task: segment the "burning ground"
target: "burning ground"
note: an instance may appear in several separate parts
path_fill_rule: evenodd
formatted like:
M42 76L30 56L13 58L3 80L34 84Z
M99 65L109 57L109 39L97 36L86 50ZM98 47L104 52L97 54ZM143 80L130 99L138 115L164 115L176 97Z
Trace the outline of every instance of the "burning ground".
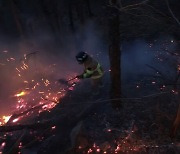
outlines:
M99 97L93 98L91 94L89 80L81 82L76 80L67 84L59 84L58 79L63 77L65 81L76 75L75 71L70 71L62 77L58 71L60 63L47 63L47 59L41 58L36 61L32 61L42 53L32 52L12 56L10 51L2 51L1 67L4 75L10 71L12 80L7 76L3 81L10 81L1 85L5 91L1 101L8 101L8 107L2 111L0 125L1 136L0 139L1 143L0 148L1 153L20 153L24 154L43 153L125 153L179 153L179 133L174 141L169 137L170 127L173 121L178 105L178 97L176 89L169 83L174 83L173 77L175 75L174 60L178 57L171 54L176 48L172 39L167 39L163 45L157 47L157 40L150 43L139 41L135 42L135 47L132 49L142 50L141 55L147 56L142 60L137 59L133 61L134 56L124 54L124 63L125 67L123 79L123 98L116 98L122 100L123 104L122 110L117 111L112 108L109 96L109 71L106 72L104 80L104 86ZM143 66L142 70L134 71L134 78L128 78L133 71L133 66L128 66L126 59L131 59L132 65ZM172 72L166 73L170 70L167 67L158 69L158 65L165 61L171 68ZM128 46L124 45L124 50L131 51ZM172 60L166 59L171 56ZM52 62L58 61L53 59ZM10 89L8 85L12 85ZM5 96L9 96L5 100ZM4 94L8 91L8 94Z

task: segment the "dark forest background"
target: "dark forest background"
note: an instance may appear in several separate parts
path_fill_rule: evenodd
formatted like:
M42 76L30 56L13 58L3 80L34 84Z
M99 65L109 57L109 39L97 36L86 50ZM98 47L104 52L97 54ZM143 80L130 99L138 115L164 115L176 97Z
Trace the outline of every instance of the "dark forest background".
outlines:
M89 20L93 20L99 27L102 33L104 33L104 38L108 39L107 28L108 30L108 17L111 17L110 9L113 7L109 0L63 0L39 0L33 1L29 0L25 1L21 0L1 0L0 3L0 29L1 37L2 41L4 41L16 39L20 39L24 41L28 41L29 39L41 37L45 35L50 35L58 45L63 45L67 38L68 34L75 33L83 27ZM147 1L135 0L129 0L123 1L118 1L120 6L118 6L119 8L124 7L123 9L119 9L120 19L120 29L121 39L131 39L141 37L147 38L156 37L161 34L163 35L170 34L178 38L179 34L178 27L175 20L172 17L169 11L165 0L151 0ZM171 9L176 17L179 18L179 4L178 0L170 0L169 3ZM142 2L142 4L138 4Z
M2 151L16 153L20 151L25 154L42 153L81 153L91 151L95 153L100 152L129 152L134 148L134 153L138 152L153 153L179 153L179 135L176 130L180 124L179 89L180 68L179 65L180 21L180 4L179 0L0 0L0 100L0 114L4 115L10 112L13 116L8 124L0 127L0 131L5 132L13 132L1 138L2 143L0 147ZM21 120L14 124L12 121L18 117L23 117L27 112L18 113L13 113L11 109L17 100L11 96L16 92L22 90L24 85L23 80L31 81L33 78L39 82L42 78L48 78L53 84L60 78L71 78L81 72L82 70L75 60L75 55L81 50L86 51L101 63L106 72L105 76L103 92L97 100L92 99L89 92L90 86L89 81L77 82L74 92L67 90L67 94L62 100L58 100L58 105L49 112L45 111ZM24 71L21 78L18 75L15 66L20 67L22 63L24 54L30 57L27 61L29 69ZM174 136L176 137L175 144L172 144ZM56 92L57 84L52 86ZM3 144L4 142L8 145L4 148ZM28 99L33 97L26 95ZM10 56L14 58L9 61ZM33 90L33 96L36 94ZM30 111L34 111L33 107Z

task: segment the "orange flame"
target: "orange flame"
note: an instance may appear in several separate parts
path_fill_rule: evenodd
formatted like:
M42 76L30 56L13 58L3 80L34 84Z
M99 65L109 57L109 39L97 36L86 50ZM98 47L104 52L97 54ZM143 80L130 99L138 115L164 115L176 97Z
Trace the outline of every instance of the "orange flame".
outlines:
M27 92L23 91L17 94L15 94L15 97L19 97L23 96L27 94Z
M0 119L1 121L0 122L0 126L1 126L7 123L11 117L11 115L9 116L4 116Z

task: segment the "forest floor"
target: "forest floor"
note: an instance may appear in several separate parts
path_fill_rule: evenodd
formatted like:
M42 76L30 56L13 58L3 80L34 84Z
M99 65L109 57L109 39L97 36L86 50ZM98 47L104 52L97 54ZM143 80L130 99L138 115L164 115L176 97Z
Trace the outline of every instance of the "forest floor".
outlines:
M176 154L180 153L180 131L177 135L174 140L169 137L171 127L177 108L177 96L167 90L167 91L155 90L154 86L147 87L132 85L127 85L123 86L123 99L121 99L122 109L116 111L112 108L108 93L109 93L109 88L108 83L105 83L105 87L101 90L101 94L95 98L91 94L89 81L85 81L77 85L74 91L70 91L51 112L44 112L34 119L29 119L24 123L29 123L33 121L47 122L50 121L49 125L40 129L32 130L27 129L18 131L11 133L6 133L6 147L3 153L17 153L19 152L23 154L50 154L48 153L57 154L62 154L67 153L71 154L92 153L121 153L125 154L128 153L137 154L141 153L158 154L160 153L165 154Z

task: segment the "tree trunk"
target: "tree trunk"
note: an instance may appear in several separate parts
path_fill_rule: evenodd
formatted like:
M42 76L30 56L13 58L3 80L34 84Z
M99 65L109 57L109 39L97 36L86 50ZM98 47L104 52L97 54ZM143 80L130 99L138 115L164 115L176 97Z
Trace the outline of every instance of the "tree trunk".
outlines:
M17 28L18 31L21 38L22 39L24 39L24 35L22 23L21 24L20 18L17 12L18 12L18 10L13 0L9 0L10 7L12 11L12 14L16 24Z
M90 1L88 0L86 0L87 6L88 14L90 18L94 16L91 9Z
M72 4L69 4L69 17L70 23L70 27L73 33L75 31L74 22L72 8Z
M85 20L84 9L84 1L80 0L78 0L76 4L76 8L77 14L81 24L84 24Z
M110 94L112 99L119 98L121 97L121 59L120 42L120 28L119 30L120 24L120 17L119 13L116 9L112 8L111 8L110 12L109 21L109 39L110 43L109 48L110 69L111 85L111 90ZM112 103L113 107L118 108L120 108L121 104L121 102L119 101L113 101ZM113 6L114 5L118 5L116 0L112 1Z
M171 130L171 134L170 134L172 138L175 136L178 129L180 125L180 104L178 108L178 109L175 120L174 119L173 125Z
M41 3L42 9L48 24L54 36L56 42L59 43L59 39L60 27L59 22L58 7L58 1L53 1L53 2L49 0L45 1L41 1Z
M177 131L180 125L180 101L179 102L179 105L175 119L172 126L171 130L170 134L171 133L170 135L172 138L175 137ZM178 96L177 94L178 99L179 101L180 100L180 92L179 94L178 84L179 86L178 82L180 77L180 71L178 67L177 68L177 75L174 82L174 90L177 91L178 91ZM180 45L179 43L177 46L177 49L179 49ZM177 61L177 67L179 62L180 61ZM179 42L178 38L176 41L177 42Z

